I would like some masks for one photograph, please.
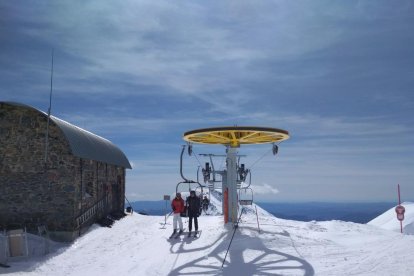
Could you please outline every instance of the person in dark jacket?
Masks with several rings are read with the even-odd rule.
[[[200,214],[200,199],[196,196],[195,191],[190,191],[190,195],[187,199],[187,206],[189,221],[189,232],[188,236],[191,236],[192,226],[192,222],[194,218],[195,234],[197,234],[198,230],[198,219],[197,219]]]
[[[207,212],[209,205],[209,200],[206,195],[205,197],[204,195],[204,199],[202,201],[203,210],[206,212]]]

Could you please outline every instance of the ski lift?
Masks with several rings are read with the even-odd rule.
[[[184,184],[188,184],[188,195],[188,197],[191,192],[191,191],[195,191],[196,195],[196,197],[200,199],[200,207],[201,205],[202,198],[203,192],[203,187],[200,183],[196,182],[188,182],[182,181],[176,184],[176,194],[179,193],[182,195],[182,198],[185,202],[186,200],[184,197],[184,192],[187,193],[187,191],[180,189],[180,186]],[[186,217],[188,216],[187,212],[187,208],[182,214],[181,212],[181,217]]]
[[[180,181],[182,182],[178,182],[176,186],[176,194],[179,193],[186,192],[190,193],[191,191],[195,191],[196,193],[196,195],[203,195],[203,188],[204,186],[197,182],[190,182]],[[180,185],[187,184],[188,184],[188,190],[182,189]]]
[[[238,177],[240,182],[245,182],[246,180],[247,175],[248,175],[250,170],[245,168],[245,164],[241,164],[238,168],[237,170],[238,172]]]
[[[180,173],[183,180],[183,181],[178,182],[176,186],[176,194],[181,192],[185,190],[181,189],[181,185],[186,184],[188,185],[188,194],[192,191],[200,190],[199,194],[202,195],[203,193],[203,185],[197,180],[198,181],[191,180],[185,177],[183,173],[183,154],[185,150],[186,145],[183,145],[180,157]],[[190,156],[192,152],[192,146],[190,143],[188,146],[188,152]],[[181,216],[185,217],[187,216],[186,212],[181,214]],[[197,191],[196,194],[197,196]]]
[[[197,180],[198,181],[191,180],[185,177],[183,173],[183,154],[185,150],[186,145],[183,145],[180,157],[180,173],[183,180],[183,181],[178,182],[176,186],[176,193],[180,192],[179,191],[179,186],[183,184],[188,184],[188,191],[194,190],[198,188],[202,189],[201,190],[201,195],[203,192],[203,185]],[[191,150],[189,149],[193,147],[192,146],[190,143],[188,146],[188,151],[189,153],[192,152],[192,148]]]
[[[241,208],[241,213],[243,213],[245,209],[245,206],[252,206],[253,204],[253,189],[249,187],[250,185],[249,183],[249,186],[242,188],[239,189],[238,198],[239,205],[241,205],[242,209]],[[257,207],[255,204],[254,207],[256,216],[258,229],[259,233],[260,233],[260,228],[258,214]]]
[[[207,161],[205,164],[205,168],[202,169],[202,171],[204,183],[208,182],[210,179],[210,175],[212,171],[212,170],[209,163]]]
[[[246,188],[240,188],[239,191],[239,204],[243,206],[250,205],[254,204],[253,203],[253,192],[252,188],[248,187],[244,187]]]

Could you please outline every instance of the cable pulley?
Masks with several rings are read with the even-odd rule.
[[[276,155],[278,152],[278,147],[275,143],[274,145],[273,143],[272,150],[273,155]]]
[[[188,143],[188,155],[191,156],[193,151],[192,148],[192,144]]]

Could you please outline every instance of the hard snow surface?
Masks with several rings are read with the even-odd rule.
[[[222,216],[200,216],[199,221],[199,228],[203,230],[199,238],[187,238],[186,233],[178,239],[168,239],[172,231],[172,218],[168,218],[166,228],[163,227],[164,217],[133,214],[116,222],[112,228],[102,228],[94,225],[90,231],[72,243],[44,257],[27,261],[9,262],[10,268],[0,268],[0,273],[10,273],[14,275],[180,275],[397,275],[414,275],[414,236],[401,234],[374,226],[338,221],[314,222],[302,222],[278,219],[258,207],[260,227],[259,234],[254,206],[247,209],[246,214],[242,215],[240,225],[236,232],[223,268],[221,266],[233,233],[233,228],[224,225]],[[184,219],[185,227],[189,224]]]

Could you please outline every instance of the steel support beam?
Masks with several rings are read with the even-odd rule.
[[[226,159],[227,175],[226,179],[228,191],[228,214],[229,222],[235,223],[237,222],[238,210],[237,186],[237,148],[233,147],[227,147],[227,157]]]

